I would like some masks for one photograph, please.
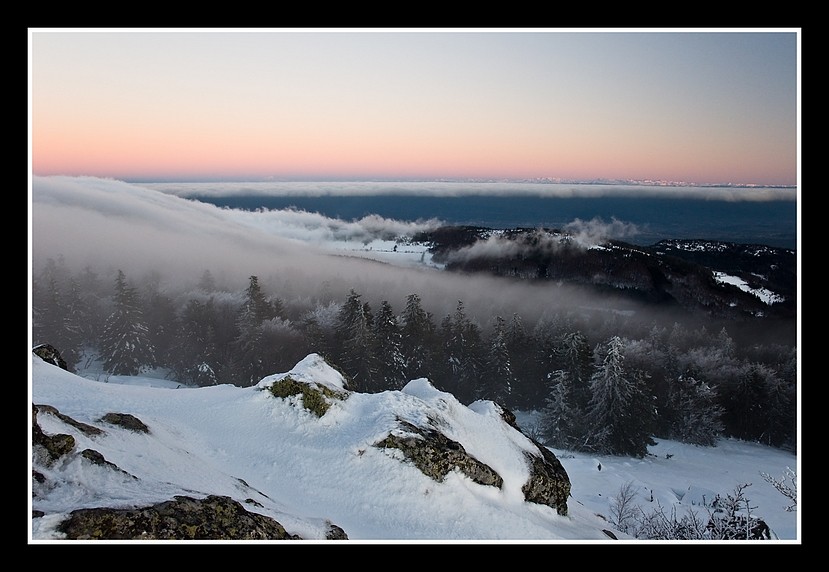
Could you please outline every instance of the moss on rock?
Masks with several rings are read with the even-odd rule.
[[[348,397],[346,393],[336,391],[324,385],[312,384],[301,382],[288,375],[272,384],[268,388],[272,395],[279,398],[285,398],[299,394],[302,398],[303,407],[318,417],[322,417],[330,408],[332,399],[342,400]]]

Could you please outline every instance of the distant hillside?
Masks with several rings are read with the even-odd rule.
[[[676,239],[661,241],[651,246],[637,246],[616,240],[591,240],[557,230],[517,229],[502,231],[470,226],[447,226],[416,236],[417,240],[429,243],[435,261],[443,263],[448,271],[483,273],[529,280],[548,280],[585,285],[599,290],[619,292],[648,303],[666,306],[676,306],[692,312],[702,312],[715,318],[792,318],[796,316],[797,274],[795,250],[713,241]]]

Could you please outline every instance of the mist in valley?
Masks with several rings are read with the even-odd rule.
[[[244,291],[251,275],[257,276],[264,290],[290,303],[309,304],[342,301],[351,289],[376,305],[385,300],[401,306],[409,294],[418,293],[425,307],[438,318],[453,311],[461,299],[470,314],[485,325],[491,316],[519,314],[530,324],[559,310],[590,309],[633,315],[646,322],[659,318],[670,324],[678,317],[670,313],[663,316],[620,296],[602,296],[563,284],[534,284],[479,275],[459,275],[430,268],[386,263],[354,255],[334,245],[343,241],[367,242],[377,239],[405,238],[441,224],[438,219],[408,224],[375,216],[356,221],[341,221],[295,210],[250,212],[220,208],[114,180],[74,178],[34,178],[32,195],[32,262],[35,273],[47,260],[61,258],[74,273],[90,267],[103,277],[113,277],[120,268],[136,284],[150,275],[172,294],[193,288],[206,270],[210,272],[222,290]],[[575,235],[597,240],[596,227],[574,220]]]

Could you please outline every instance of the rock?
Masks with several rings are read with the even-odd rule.
[[[146,425],[133,415],[120,413],[108,413],[101,418],[101,421],[115,425],[117,425],[132,431],[142,433],[149,433],[149,427]]]
[[[297,536],[288,534],[280,523],[270,517],[246,511],[239,502],[225,496],[213,495],[201,499],[178,495],[172,500],[146,507],[133,509],[97,508],[75,510],[57,527],[68,539],[89,540],[302,540]]]
[[[418,427],[402,420],[400,424],[406,433],[398,435],[391,434],[374,445],[380,448],[395,448],[401,450],[407,459],[414,463],[424,474],[440,483],[450,471],[457,469],[479,484],[501,487],[504,481],[493,469],[468,454],[461,444],[432,429]]]
[[[72,451],[75,446],[75,439],[70,435],[66,434],[48,435],[42,431],[37,422],[37,417],[38,407],[33,405],[32,408],[32,444],[36,451],[41,452],[46,464],[50,464]]]
[[[32,352],[48,363],[50,363],[68,371],[68,366],[58,350],[49,344],[40,344],[33,348]]]

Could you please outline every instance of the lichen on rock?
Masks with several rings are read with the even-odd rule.
[[[202,499],[183,496],[147,507],[129,509],[109,508],[92,508],[75,510],[59,525],[58,530],[71,540],[302,540],[297,536],[288,534],[283,526],[274,519],[260,514],[248,512],[239,502],[225,496],[212,495]]]
[[[436,430],[419,427],[401,420],[400,425],[406,431],[401,434],[392,433],[374,445],[379,448],[393,448],[401,450],[406,458],[412,462],[422,473],[441,483],[449,472],[457,469],[478,484],[494,486],[500,488],[503,484],[503,478],[490,467],[471,456],[460,443],[449,438]]]

